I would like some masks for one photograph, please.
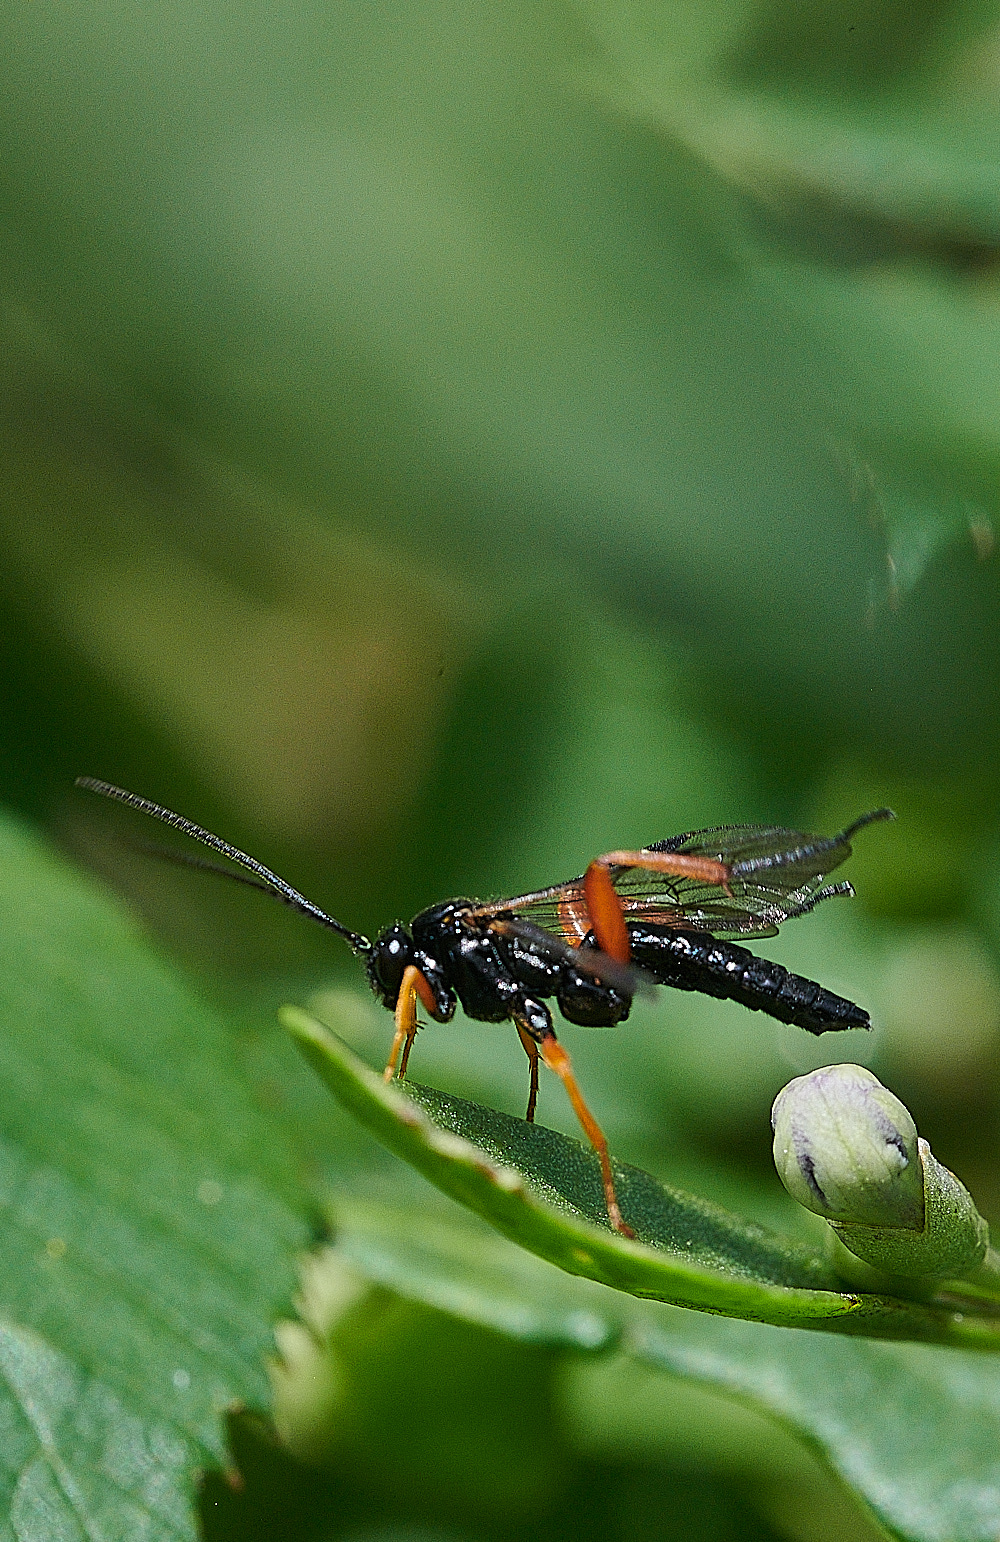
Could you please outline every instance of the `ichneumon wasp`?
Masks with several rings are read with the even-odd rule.
[[[149,800],[100,780],[80,776],[76,784],[151,816],[237,863],[241,873],[179,851],[160,851],[160,855],[258,887],[333,931],[362,959],[374,994],[395,1016],[395,1032],[384,1077],[404,1076],[417,1027],[417,1000],[437,1022],[450,1021],[459,1001],[468,1017],[485,1022],[513,1022],[529,1061],[528,1121],[534,1120],[540,1060],[559,1077],[600,1162],[609,1223],[626,1236],[632,1235],[619,1210],[606,1138],[582,1096],[569,1056],[555,1035],[548,999],[554,998],[561,1016],[575,1025],[610,1026],[627,1019],[635,994],[654,984],[730,999],[813,1033],[871,1025],[867,1011],[775,963],[758,957],[734,940],[772,936],[784,921],[806,914],[824,899],[854,893],[850,883],[824,884],[825,877],[851,855],[851,837],[865,825],[894,817],[888,808],[868,812],[834,837],[821,837],[773,826],[728,825],[678,835],[639,850],[618,850],[594,858],[583,876],[533,892],[487,902],[454,898],[421,911],[406,928],[397,921],[372,941],[335,920],[255,859],[191,821]]]

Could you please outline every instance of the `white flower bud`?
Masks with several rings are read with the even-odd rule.
[[[786,1189],[803,1206],[832,1222],[855,1222],[920,1231],[924,1223],[924,1176],[919,1158],[917,1130],[907,1108],[864,1067],[848,1064],[820,1068],[789,1083],[776,1098],[772,1111],[775,1164]]]
[[[926,1142],[918,1138],[913,1120],[905,1106],[866,1069],[850,1064],[822,1068],[791,1082],[776,1098],[772,1113],[775,1163],[786,1188],[802,1205],[827,1219],[845,1247],[891,1282],[963,1280],[983,1272],[990,1232],[964,1185],[935,1159]]]

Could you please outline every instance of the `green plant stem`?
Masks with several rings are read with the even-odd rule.
[[[945,1296],[950,1300],[961,1297],[977,1303],[991,1303],[1000,1308],[1000,1251],[990,1247],[981,1265],[974,1271],[958,1280],[945,1282],[935,1293],[935,1297]]]

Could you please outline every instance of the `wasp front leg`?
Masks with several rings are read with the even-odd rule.
[[[630,942],[621,899],[614,886],[612,870],[618,868],[639,868],[671,876],[691,878],[716,886],[729,895],[731,870],[725,863],[710,858],[682,853],[644,851],[612,851],[593,860],[588,867],[584,879],[584,894],[590,921],[599,948],[618,963],[627,964],[630,958]]]
[[[404,971],[395,1007],[395,1032],[389,1057],[383,1074],[386,1082],[392,1081],[398,1061],[400,1078],[405,1076],[410,1050],[417,1031],[416,1003],[418,997],[432,1017],[438,1015],[437,1004],[429,982],[418,966],[410,964]]]

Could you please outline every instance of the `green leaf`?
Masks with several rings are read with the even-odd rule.
[[[622,1310],[614,1298],[588,1280],[552,1273],[549,1266],[468,1216],[461,1226],[451,1217],[438,1218],[426,1208],[416,1209],[354,1201],[338,1194],[333,1209],[337,1256],[369,1280],[430,1307],[525,1342],[589,1352],[613,1347],[620,1334]]]
[[[634,1243],[611,1231],[605,1218],[599,1168],[594,1154],[563,1135],[427,1088],[408,1084],[407,1095],[366,1067],[334,1034],[299,1009],[286,1006],[280,1016],[306,1056],[341,1102],[386,1144],[447,1193],[489,1220],[500,1232],[563,1269],[638,1296],[786,1326],[807,1326],[875,1336],[1000,1347],[1000,1336],[991,1321],[885,1296],[845,1292],[831,1266],[808,1248],[743,1221],[706,1202],[663,1185],[646,1173],[617,1162],[613,1164],[622,1211],[638,1235]]]
[[[233,1069],[232,1043],[207,1008],[176,982],[114,905],[16,824],[0,821],[0,996],[4,1022],[0,1083],[0,1198],[4,1224],[0,1258],[0,1416],[6,1435],[0,1475],[0,1505],[20,1538],[192,1537],[190,1489],[196,1471],[224,1455],[219,1412],[235,1399],[263,1400],[268,1394],[262,1359],[271,1342],[269,1323],[291,1287],[291,1259],[305,1229],[290,1200],[296,1181],[286,1148]]]
[[[582,0],[578,8],[606,55],[603,85],[622,106],[669,129],[727,178],[787,211],[800,207],[805,221],[838,210],[894,228],[894,241],[885,230],[877,249],[926,250],[933,240],[993,244],[1000,229],[1000,200],[994,174],[998,127],[995,98],[986,74],[996,41],[980,7],[960,42],[953,30],[954,16],[929,18],[927,29],[915,28],[912,7],[898,7],[895,28],[885,11],[864,19],[853,6],[827,1],[812,14],[782,0],[750,9],[739,4],[608,4],[603,0]]]
[[[520,1253],[522,1298],[531,1316],[568,1292],[621,1309],[640,1304],[552,1270],[453,1205],[424,1236],[425,1206],[408,1216],[384,1210],[375,1222],[378,1256],[374,1283],[345,1254],[345,1243],[370,1232],[370,1209],[360,1205],[338,1230],[336,1246],[309,1255],[297,1304],[303,1321],[280,1325],[274,1416],[287,1450],[310,1465],[281,1467],[281,1454],[259,1421],[237,1415],[230,1422],[234,1458],[245,1481],[237,1494],[215,1482],[205,1511],[207,1542],[254,1538],[438,1536],[444,1523],[449,1537],[528,1537],[548,1542],[583,1536],[616,1538],[683,1536],[707,1541],[776,1535],[757,1521],[755,1498],[715,1474],[681,1475],[665,1453],[635,1452],[611,1461],[579,1446],[576,1416],[567,1408],[568,1377],[610,1363],[607,1354],[572,1354],[559,1338],[539,1344],[530,1331],[497,1332],[490,1320],[491,1288],[507,1293],[511,1259]],[[632,1361],[618,1363],[633,1382],[664,1384],[664,1378]],[[401,1292],[384,1287],[382,1269],[390,1257],[401,1272]],[[442,1312],[438,1289],[444,1282],[458,1309]],[[411,1275],[413,1237],[424,1260]],[[474,1262],[474,1281],[466,1301],[459,1297]],[[728,1412],[724,1398],[714,1397],[715,1417]],[[305,1533],[295,1522],[313,1518]]]
[[[335,1199],[336,1245],[331,1258],[408,1300],[526,1342],[586,1350],[619,1347],[621,1356],[585,1355],[575,1360],[573,1397],[600,1401],[600,1422],[626,1450],[642,1425],[641,1450],[653,1456],[649,1425],[680,1401],[681,1419],[689,1396],[678,1385],[651,1385],[645,1366],[667,1372],[696,1387],[711,1388],[774,1416],[823,1457],[844,1482],[867,1502],[891,1533],[920,1542],[995,1542],[1000,1516],[1000,1490],[995,1453],[1000,1445],[1000,1367],[989,1357],[934,1346],[899,1344],[796,1332],[643,1302],[558,1274],[467,1214],[434,1215],[432,1211]],[[733,1409],[737,1439],[757,1441],[747,1459],[759,1477],[774,1459],[774,1441]],[[604,1324],[608,1336],[602,1346],[576,1331],[579,1321]],[[701,1415],[724,1424],[728,1407],[721,1401]],[[787,1473],[774,1472],[772,1482],[787,1483]]]
[[[1000,1528],[1000,1370],[992,1359],[931,1346],[842,1340],[671,1312],[636,1328],[629,1342],[630,1351],[648,1362],[754,1401],[821,1448],[836,1472],[866,1499],[891,1534],[923,1542],[994,1542]]]

